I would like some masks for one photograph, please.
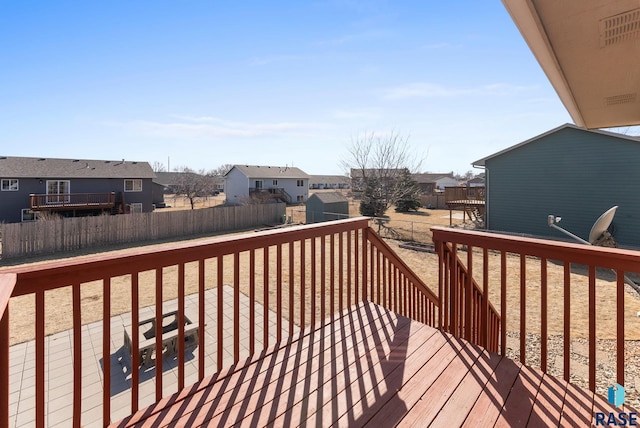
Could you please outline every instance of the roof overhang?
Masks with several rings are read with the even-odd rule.
[[[640,120],[640,0],[501,0],[577,126],[591,129],[638,125]]]

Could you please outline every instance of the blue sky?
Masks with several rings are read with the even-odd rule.
[[[417,157],[424,157],[421,171],[465,173],[474,161],[572,120],[567,113],[500,1],[382,1],[337,0],[260,2],[254,1],[55,1],[3,0],[0,22],[0,155],[100,159],[127,159],[209,170],[223,164],[296,165],[311,174],[343,174],[340,164],[352,139],[371,131],[383,136],[393,131],[407,137]]]

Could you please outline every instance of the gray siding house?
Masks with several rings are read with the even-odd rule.
[[[0,222],[16,222],[34,220],[42,212],[54,212],[64,216],[93,215],[103,213],[148,212],[152,211],[152,179],[156,177],[148,163],[119,160],[91,160],[17,157],[0,156]]]
[[[613,235],[618,244],[627,247],[640,247],[640,199],[637,194],[640,181],[640,138],[597,130],[586,130],[570,124],[566,124],[538,136],[474,162],[473,166],[486,169],[486,212],[485,225],[489,230],[562,239],[568,238],[560,232],[549,227],[546,221],[549,215],[561,217],[560,227],[586,239],[594,222],[605,211],[615,205],[619,206],[613,222]]]
[[[301,204],[307,201],[309,193],[309,175],[298,168],[293,167],[234,165],[225,176],[225,186],[226,204],[241,204],[253,200],[268,202],[273,200],[284,202],[288,204]]]

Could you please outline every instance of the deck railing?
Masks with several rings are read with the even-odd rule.
[[[441,268],[440,273],[441,283],[440,294],[442,301],[447,303],[442,305],[442,328],[458,337],[462,337],[495,352],[499,352],[500,328],[500,316],[494,307],[490,302],[487,287],[481,288],[473,276],[472,265],[472,251],[467,252],[468,259],[466,266],[458,257],[457,246],[447,243],[443,243],[437,247]]]
[[[81,193],[59,194],[30,194],[30,209],[34,211],[47,210],[80,209],[111,208],[115,207],[115,192],[109,193]]]
[[[472,321],[476,313],[469,308],[470,300],[460,300],[460,293],[468,294],[476,277],[481,285],[485,303],[480,308],[481,330],[486,332],[494,311],[485,296],[489,296],[500,307],[500,353],[507,354],[507,332],[515,332],[516,347],[515,356],[523,363],[538,361],[542,371],[547,372],[551,363],[548,346],[551,332],[562,341],[562,355],[555,355],[562,360],[561,373],[565,380],[573,380],[571,357],[572,349],[572,338],[583,336],[588,340],[588,388],[596,392],[596,381],[625,385],[625,322],[637,322],[636,313],[630,314],[625,305],[625,274],[640,272],[640,252],[474,231],[435,227],[431,229],[440,260],[439,276],[440,292],[443,302],[443,328],[466,338],[473,338],[477,324]],[[603,378],[608,375],[596,358],[597,340],[612,335],[615,342],[615,378]],[[530,332],[539,337],[539,349],[527,342],[532,339]],[[465,265],[465,274],[453,265],[452,258],[456,259],[455,265]]]
[[[232,364],[286,341],[339,311],[363,299],[372,300],[400,313],[434,325],[439,323],[439,299],[368,226],[368,219],[360,218],[231,236],[208,238],[202,241],[166,244],[5,269],[0,274],[0,308],[2,312],[0,327],[0,426],[8,425],[10,385],[9,366],[9,347],[12,335],[9,314],[14,302],[17,308],[25,302],[15,300],[28,295],[35,303],[34,319],[25,322],[35,326],[35,381],[29,394],[35,396],[36,427],[47,426],[47,415],[55,411],[55,402],[45,402],[45,387],[48,377],[45,371],[45,337],[52,332],[47,319],[55,315],[63,325],[67,314],[72,335],[73,419],[73,426],[82,425],[84,392],[83,372],[86,362],[82,355],[88,338],[83,333],[83,324],[93,317],[102,324],[100,335],[102,345],[102,424],[136,413],[140,408],[158,402],[170,392],[195,393],[203,379],[223,369],[225,351],[231,349]],[[142,373],[138,352],[132,352],[130,367],[130,402],[128,408],[112,408],[111,360],[117,351],[111,341],[121,327],[113,322],[117,296],[130,296],[131,325],[139,325],[141,308],[153,305],[156,322],[154,391],[141,390]],[[177,391],[167,391],[163,386],[163,357],[162,328],[163,302],[176,295],[178,320]],[[197,294],[197,309],[190,319],[199,323],[198,346],[192,361],[186,364],[184,351],[185,337],[186,297],[191,293]],[[215,320],[206,325],[205,305],[209,316],[209,303],[205,302],[205,290],[217,287]],[[240,292],[249,296],[248,335],[241,331]],[[49,304],[50,298],[63,290],[70,295],[68,304]],[[132,349],[136,350],[143,339],[137,328],[132,328]],[[232,300],[221,291],[226,285],[232,288]],[[215,365],[207,365],[210,351],[215,354]],[[206,337],[214,338],[213,350],[208,349]],[[271,313],[275,313],[275,326],[270,325]],[[265,307],[260,315],[255,309],[258,305]],[[94,306],[87,308],[85,302],[93,302]],[[232,331],[230,338],[225,336],[227,329]],[[184,389],[191,382],[197,386]],[[225,310],[225,303],[233,309]]]

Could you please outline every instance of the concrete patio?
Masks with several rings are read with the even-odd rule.
[[[46,427],[66,427],[72,425],[73,382],[72,329],[45,337],[45,374]],[[10,347],[10,425],[16,427],[26,427],[35,426],[35,340]],[[102,358],[102,322],[96,322],[82,326],[82,371],[84,387],[82,393],[82,425],[86,427],[102,426],[103,363]],[[131,323],[131,312],[111,317],[111,418],[113,422],[131,414],[131,379],[130,360],[123,346],[123,326]],[[217,349],[215,334],[217,310],[217,288],[205,291],[205,348],[206,352],[205,375],[216,373]],[[233,287],[224,285],[225,328],[223,367],[233,365]],[[139,409],[155,402],[155,366],[140,369]],[[240,360],[249,355],[249,298],[240,293]],[[178,391],[177,358],[164,358],[163,363],[162,394],[166,396]],[[185,356],[185,386],[198,381],[198,348],[193,352],[187,352]],[[192,321],[197,319],[198,295],[190,295],[185,297],[185,312]],[[270,345],[276,341],[276,314],[270,310]],[[155,306],[140,308],[140,320],[154,315]],[[263,329],[260,325],[256,327],[256,349],[262,347]],[[163,313],[177,309],[177,300],[164,302]],[[262,319],[264,307],[256,302],[255,311],[257,319]],[[288,336],[288,322],[283,322],[283,338]]]

